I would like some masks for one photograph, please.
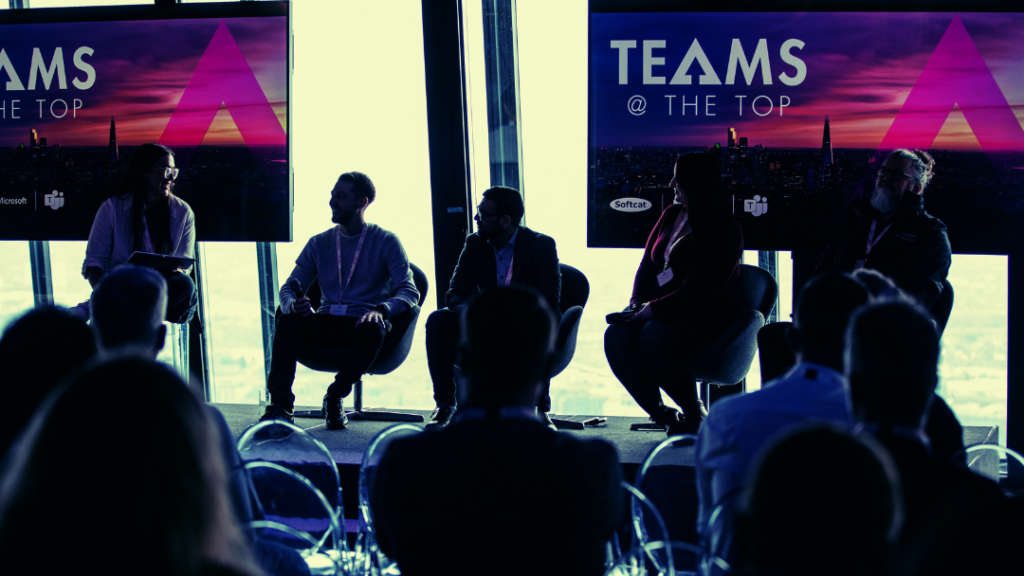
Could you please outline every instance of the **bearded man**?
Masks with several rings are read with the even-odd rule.
[[[933,176],[934,160],[924,151],[899,149],[892,152],[878,170],[875,188],[870,199],[855,200],[850,205],[846,219],[828,244],[815,272],[852,272],[861,268],[874,269],[892,279],[896,285],[926,308],[930,308],[939,297],[951,263],[951,250],[945,224],[924,210],[924,190]]]

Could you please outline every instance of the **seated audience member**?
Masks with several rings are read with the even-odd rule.
[[[459,390],[461,407],[449,426],[394,441],[384,454],[377,471],[370,496],[380,550],[396,561],[404,575],[431,574],[603,574],[604,546],[618,524],[621,511],[621,473],[614,447],[600,440],[583,441],[548,429],[534,412],[548,372],[555,331],[555,320],[546,302],[533,290],[497,287],[472,300],[462,317],[460,365],[468,381]]]
[[[388,319],[407,311],[418,302],[419,296],[405,251],[395,234],[365,220],[365,211],[375,198],[377,191],[368,176],[357,171],[341,174],[332,191],[329,204],[335,226],[309,239],[296,261],[296,265],[280,291],[280,308],[283,313],[277,325],[272,347],[272,359],[267,385],[271,401],[260,420],[280,419],[293,422],[294,395],[291,390],[295,376],[297,360],[300,351],[317,345],[343,347],[349,351],[348,361],[335,376],[334,381],[327,389],[322,405],[326,428],[332,430],[344,429],[348,422],[342,400],[351,393],[353,386],[373,363],[391,325]],[[295,293],[294,285],[306,291],[314,281],[318,282],[323,297],[318,310],[312,310],[309,297]]]
[[[925,432],[930,439],[932,455],[947,459],[956,456],[960,462],[966,464],[966,456],[960,452],[964,450],[962,426],[952,410],[941,396],[934,392],[925,427]],[[854,277],[865,285],[872,297],[872,301],[882,301],[909,297],[888,277],[875,270],[865,268],[854,272]]]
[[[952,533],[964,535],[978,528],[965,522],[974,510],[997,506],[1005,500],[997,484],[930,453],[930,441],[924,430],[924,423],[936,384],[939,343],[934,324],[926,311],[910,301],[890,301],[871,305],[856,312],[851,319],[846,341],[845,369],[849,384],[855,419],[862,429],[873,434],[890,452],[901,475],[906,505],[906,521],[899,549],[899,574],[934,573],[919,569],[929,561],[933,567],[943,565],[934,561],[954,552],[932,545]]]
[[[33,413],[50,391],[66,377],[95,356],[97,349],[94,337],[83,320],[61,308],[44,307],[30,310],[6,328],[0,341],[0,365],[6,373],[3,379],[5,397],[13,409],[0,423],[0,460],[30,420]]]
[[[725,332],[744,309],[735,292],[738,281],[743,250],[743,237],[741,227],[727,209],[718,162],[708,153],[699,152],[678,156],[669,185],[675,192],[674,204],[664,211],[648,238],[642,260],[636,272],[626,320],[609,326],[605,334],[605,351],[611,370],[651,420],[666,427],[667,435],[696,433],[705,416],[705,409],[697,394],[696,377],[691,368],[693,356]],[[683,410],[683,414],[663,403],[662,390]]]
[[[104,355],[138,354],[148,359],[155,359],[164,345],[166,328],[163,322],[167,300],[167,284],[162,275],[146,267],[128,265],[119,268],[104,276],[93,293],[91,306],[92,326]],[[226,467],[229,497],[236,520],[242,525],[254,519],[250,500],[248,480],[231,431],[224,417],[217,408],[204,404],[210,424],[217,428],[220,454]],[[308,568],[292,550],[278,546],[274,543],[257,540],[254,544],[254,550],[260,565],[275,574],[300,574]]]
[[[105,274],[126,263],[134,252],[154,253],[179,257],[195,258],[195,216],[189,205],[173,193],[174,182],[180,170],[175,165],[173,152],[165,146],[147,143],[137,147],[121,182],[108,199],[98,209],[89,234],[82,274],[94,289]],[[165,311],[168,322],[185,323],[191,319],[198,302],[198,292],[186,269],[179,268],[159,270],[168,283],[169,302]]]
[[[31,563],[33,573],[56,574],[67,572],[71,566],[90,567],[104,574],[209,575],[259,575],[239,529],[232,520],[227,494],[224,465],[215,447],[219,441],[205,409],[169,367],[139,357],[126,357],[96,365],[56,389],[32,419],[21,447],[0,479],[0,555],[10,564]],[[72,534],[60,538],[56,548],[52,536],[67,523],[80,525]],[[98,441],[94,447],[75,442],[84,436]]]
[[[753,466],[748,489],[742,495],[736,535],[739,573],[751,575],[821,576],[876,576],[883,573],[899,534],[902,515],[902,506],[899,479],[891,458],[870,436],[854,437],[839,428],[821,426],[801,429],[778,439]]]
[[[523,199],[518,190],[497,185],[485,191],[474,218],[478,232],[468,235],[445,297],[446,307],[430,314],[425,327],[428,362],[436,406],[426,427],[442,428],[448,425],[457,409],[455,366],[459,340],[460,314],[472,296],[495,286],[524,285],[539,290],[557,319],[560,313],[561,278],[555,241],[550,237],[520,225],[524,212]],[[552,409],[547,378],[537,406],[539,415],[550,428],[557,429],[547,413]]]
[[[793,426],[816,421],[833,423],[849,427],[853,424],[842,367],[843,339],[849,317],[855,309],[868,301],[868,294],[862,285],[846,274],[830,273],[811,279],[800,295],[796,307],[795,322],[789,331],[790,345],[797,355],[797,364],[780,378],[767,383],[760,390],[748,394],[726,397],[714,405],[698,434],[696,468],[697,487],[699,503],[698,530],[703,530],[714,507],[740,490],[755,457],[780,433]]]

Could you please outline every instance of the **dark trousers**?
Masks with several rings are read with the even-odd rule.
[[[278,322],[272,346],[271,370],[267,382],[267,388],[270,393],[272,403],[290,409],[294,406],[294,396],[291,390],[295,375],[297,359],[302,351],[323,347],[346,348],[345,359],[328,391],[333,396],[347,397],[351,392],[354,383],[359,380],[375,359],[388,329],[375,323],[365,322],[356,326],[357,318],[344,316],[332,316],[328,314],[315,314],[304,316],[293,314],[283,314]]]
[[[447,309],[440,309],[430,315],[426,324],[426,342],[428,365],[432,381],[435,401],[437,405],[457,406],[456,387],[454,369],[460,334],[459,314]],[[550,379],[545,381],[538,407],[541,412],[549,412],[551,408],[550,389]],[[510,358],[510,363],[517,360]]]
[[[656,319],[643,322],[635,321],[610,325],[605,334],[605,352],[612,371],[639,405],[650,415],[656,414],[659,406],[662,402],[661,389],[686,412],[697,407],[696,380],[687,360],[682,339],[677,331],[670,325]]]
[[[184,324],[190,321],[196,309],[198,302],[198,292],[191,278],[184,273],[173,271],[161,271],[167,282],[168,288],[168,304],[166,320],[173,323]]]

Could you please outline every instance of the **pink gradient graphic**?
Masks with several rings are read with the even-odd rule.
[[[159,140],[161,144],[173,146],[197,146],[202,143],[223,103],[247,146],[274,145],[285,145],[287,138],[279,120],[249,65],[223,20],[222,20],[194,72]]]
[[[958,106],[982,148],[986,152],[1024,149],[1024,130],[958,15],[953,19],[879,146],[885,150],[903,147],[930,149],[954,106]]]

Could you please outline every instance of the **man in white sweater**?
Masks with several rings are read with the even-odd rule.
[[[367,175],[357,172],[341,174],[331,194],[332,221],[338,225],[310,238],[297,260],[295,268],[280,291],[280,306],[284,313],[278,323],[273,343],[271,368],[266,385],[272,399],[261,420],[280,419],[291,421],[294,399],[291,389],[294,380],[298,351],[316,346],[327,346],[349,348],[349,360],[340,370],[324,396],[323,409],[327,429],[343,429],[348,424],[342,402],[351,392],[353,385],[373,362],[390,327],[389,319],[409,310],[419,299],[407,256],[396,235],[373,224],[365,223],[365,209],[375,198],[375,188]],[[314,280],[318,281],[323,296],[320,308],[314,311],[305,293]],[[301,296],[293,289],[296,285],[302,290]]]

